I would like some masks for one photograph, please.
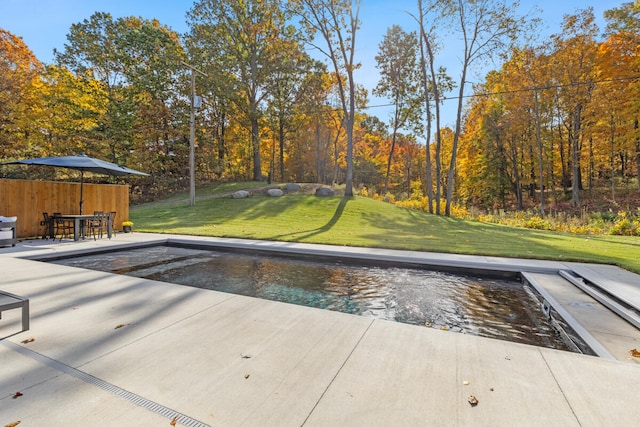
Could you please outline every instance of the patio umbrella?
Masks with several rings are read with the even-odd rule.
[[[2,163],[5,164],[17,164],[38,165],[60,167],[78,170],[81,172],[80,189],[80,214],[82,214],[83,196],[83,180],[85,171],[94,173],[114,176],[137,175],[149,176],[146,173],[88,156],[84,154],[78,154],[80,155],[38,158],[21,160]]]

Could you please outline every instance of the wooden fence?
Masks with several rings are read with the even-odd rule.
[[[65,182],[18,180],[0,179],[0,216],[17,216],[17,238],[39,237],[44,232],[40,222],[43,218],[43,211],[51,214],[58,212],[65,214],[79,214],[80,183]],[[83,184],[83,213],[91,214],[95,211],[113,211],[117,212],[114,226],[114,230],[120,230],[122,222],[128,220],[129,210],[129,185],[97,184]]]

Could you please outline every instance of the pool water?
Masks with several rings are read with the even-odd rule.
[[[139,277],[224,292],[389,320],[551,348],[567,350],[567,346],[542,312],[539,302],[525,285],[517,281],[486,279],[412,268],[363,266],[324,261],[320,262],[292,258],[164,246],[151,247],[77,257],[52,261],[59,264]]]

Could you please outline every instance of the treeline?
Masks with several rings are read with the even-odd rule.
[[[560,33],[552,36],[547,45],[512,49],[502,68],[487,75],[484,83],[475,86],[465,125],[464,146],[459,164],[457,188],[460,196],[472,204],[506,206],[508,200],[513,200],[515,208],[522,209],[527,198],[536,200],[542,214],[551,205],[559,205],[569,194],[572,207],[581,205],[581,190],[608,187],[607,196],[613,203],[621,188],[633,184],[640,191],[638,176],[640,172],[640,63],[638,59],[640,44],[640,9],[628,2],[622,8],[610,10],[604,14],[608,22],[603,40],[598,40],[599,29],[595,23],[592,11],[587,9],[575,15],[566,16]]]
[[[186,14],[189,30],[181,35],[157,21],[134,17],[116,18],[101,12],[71,26],[64,49],[54,52],[54,64],[42,64],[18,36],[0,29],[0,148],[3,161],[32,157],[84,153],[150,173],[149,178],[127,178],[135,183],[137,201],[188,188],[191,103],[195,106],[195,176],[199,183],[227,180],[268,180],[346,184],[346,195],[358,191],[424,199],[425,210],[450,215],[452,205],[523,208],[534,199],[541,211],[570,197],[573,204],[580,205],[580,190],[609,180],[614,198],[617,180],[637,179],[640,166],[638,116],[640,14],[632,2],[606,12],[607,27],[603,37],[590,8],[565,17],[561,32],[546,43],[522,43],[523,35],[535,28],[535,20],[516,16],[517,5],[495,0],[463,1],[417,1],[413,16],[419,30],[407,31],[393,25],[380,43],[376,60],[381,78],[373,92],[390,100],[392,107],[387,123],[367,113],[368,93],[355,79],[360,1],[303,0],[247,2],[227,0],[199,0]],[[460,75],[453,79],[439,63],[444,54],[438,34],[453,32],[463,38]],[[470,71],[490,58],[506,58],[501,68],[486,75],[485,83],[469,88]],[[52,177],[56,170],[2,166],[0,175],[15,178]],[[451,128],[441,125],[443,102],[457,103],[456,124]]]

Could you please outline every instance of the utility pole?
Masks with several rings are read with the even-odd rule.
[[[181,61],[182,64],[191,70],[191,85],[190,108],[190,147],[189,158],[190,180],[190,206],[195,206],[195,108],[200,108],[200,104],[196,106],[195,81],[195,73],[197,72],[206,77],[207,77],[207,74],[190,65],[183,61]]]

